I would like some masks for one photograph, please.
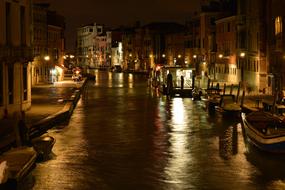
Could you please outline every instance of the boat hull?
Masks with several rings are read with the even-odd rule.
[[[246,136],[247,136],[251,143],[260,149],[267,152],[278,153],[285,153],[285,133],[273,134],[275,135],[266,134],[266,129],[263,130],[265,131],[261,131],[257,129],[247,121],[245,114],[242,114],[242,118],[243,124],[245,130]]]

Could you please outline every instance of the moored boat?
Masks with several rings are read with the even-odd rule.
[[[240,105],[235,102],[235,96],[233,95],[223,95],[221,96],[220,105],[216,106],[216,111],[220,113],[224,116],[227,116],[236,117],[240,118],[241,110],[241,109]]]
[[[211,113],[215,112],[215,107],[219,105],[221,100],[220,90],[221,92],[221,90],[217,88],[210,88],[206,90],[206,94],[205,95],[201,97],[201,99],[204,103],[206,111],[207,110]]]
[[[279,117],[273,114],[266,112],[260,111],[256,111],[258,112],[254,112],[247,114],[247,115],[243,113],[242,116],[243,125],[245,130],[246,135],[252,144],[264,151],[270,152],[281,153],[285,153],[285,122]]]

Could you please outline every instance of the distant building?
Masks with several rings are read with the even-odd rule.
[[[109,55],[111,60],[111,67],[120,66],[122,69],[123,67],[123,54],[122,37],[122,32],[120,28],[119,29],[115,29],[113,30],[107,31],[107,40],[108,38],[110,42],[107,43],[111,43],[111,54]]]
[[[247,89],[247,92],[256,91],[263,91],[264,88],[267,92],[272,91],[268,87],[268,71],[268,66],[269,62],[266,61],[266,54],[267,50],[266,46],[267,42],[265,22],[266,9],[264,8],[267,6],[264,0],[252,0],[248,1],[240,0],[238,1],[237,24],[237,72],[239,79],[242,83],[244,88]]]
[[[261,45],[262,55],[264,55],[264,50],[267,46],[267,51],[266,55],[268,63],[268,76],[265,72],[260,73],[262,78],[262,82],[266,82],[268,79],[268,84],[267,89],[273,92],[277,89],[278,90],[285,90],[285,30],[285,13],[284,9],[285,5],[285,1],[281,0],[262,0],[264,7],[259,11],[261,18],[265,19],[261,26],[266,29],[266,33],[259,33],[260,38],[264,38],[268,40],[266,46],[263,42]],[[265,9],[267,14],[264,14]],[[262,3],[258,1],[257,3]]]
[[[237,60],[236,37],[237,33],[236,28],[236,16],[229,16],[231,17],[227,17],[220,19],[219,18],[216,22],[216,42],[217,46],[216,57],[215,63],[213,69],[211,69],[209,75],[214,81],[223,82],[231,84],[238,84],[240,81],[237,70]]]
[[[49,83],[57,81],[62,80],[64,67],[63,64],[63,59],[65,48],[64,36],[65,24],[64,17],[60,15],[53,11],[49,11],[49,4],[43,3],[33,3],[33,40],[34,60],[32,66],[32,84],[34,85],[40,83]]]
[[[98,67],[100,60],[98,56],[97,58],[96,52],[99,48],[95,46],[96,38],[96,37],[102,34],[103,34],[103,25],[99,25],[95,23],[88,25],[86,25],[77,29],[77,44],[76,49],[77,49],[76,53],[77,57],[77,61],[78,65],[86,68],[89,67]]]
[[[31,63],[33,59],[31,45],[31,23],[32,25],[31,10],[32,6],[29,1],[21,1],[5,0],[0,3],[0,53],[0,117],[2,118],[8,114],[12,114],[30,108],[31,104],[31,75],[30,71],[31,67]]]

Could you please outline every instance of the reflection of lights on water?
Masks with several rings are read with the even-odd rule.
[[[185,112],[183,102],[181,98],[174,98],[173,101],[173,109],[172,113],[173,119],[173,123],[174,125],[179,124],[184,124],[185,120],[184,122],[184,116]]]
[[[171,144],[170,150],[171,154],[171,158],[166,168],[165,167],[165,172],[167,175],[167,181],[171,182],[172,183],[180,183],[180,177],[184,175],[186,173],[185,169],[187,164],[191,158],[188,153],[189,152],[188,147],[189,142],[186,130],[185,113],[186,113],[183,101],[183,99],[179,98],[174,98],[172,103],[171,112],[171,120],[172,126],[171,124],[172,130],[173,132],[170,133],[170,137],[169,141]]]
[[[113,83],[112,78],[113,80],[113,75],[110,71],[108,74],[108,87],[113,87]]]
[[[129,87],[128,85],[129,88],[133,88],[134,83],[133,78],[133,74],[129,74],[128,77],[128,83]]]

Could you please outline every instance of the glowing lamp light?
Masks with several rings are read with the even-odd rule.
[[[197,59],[197,55],[193,55],[194,60],[196,57]]]
[[[166,55],[164,54],[162,54],[162,56],[164,59]]]
[[[70,55],[70,57],[72,60],[75,56],[74,55]]]
[[[50,55],[49,57],[48,55],[44,57],[45,62],[46,61],[49,61],[50,59]]]
[[[132,57],[132,54],[130,52],[129,57]]]
[[[178,58],[181,58],[181,55],[179,53]]]
[[[161,66],[157,66],[156,69],[156,71],[159,71],[161,68]]]
[[[152,58],[154,56],[150,54],[149,57]]]
[[[223,58],[223,54],[219,54],[219,58]]]
[[[53,69],[52,72],[53,75],[56,75],[56,71],[57,73],[56,69]]]
[[[243,57],[241,58],[245,57],[245,53],[243,52],[241,52],[240,55],[240,57]]]

